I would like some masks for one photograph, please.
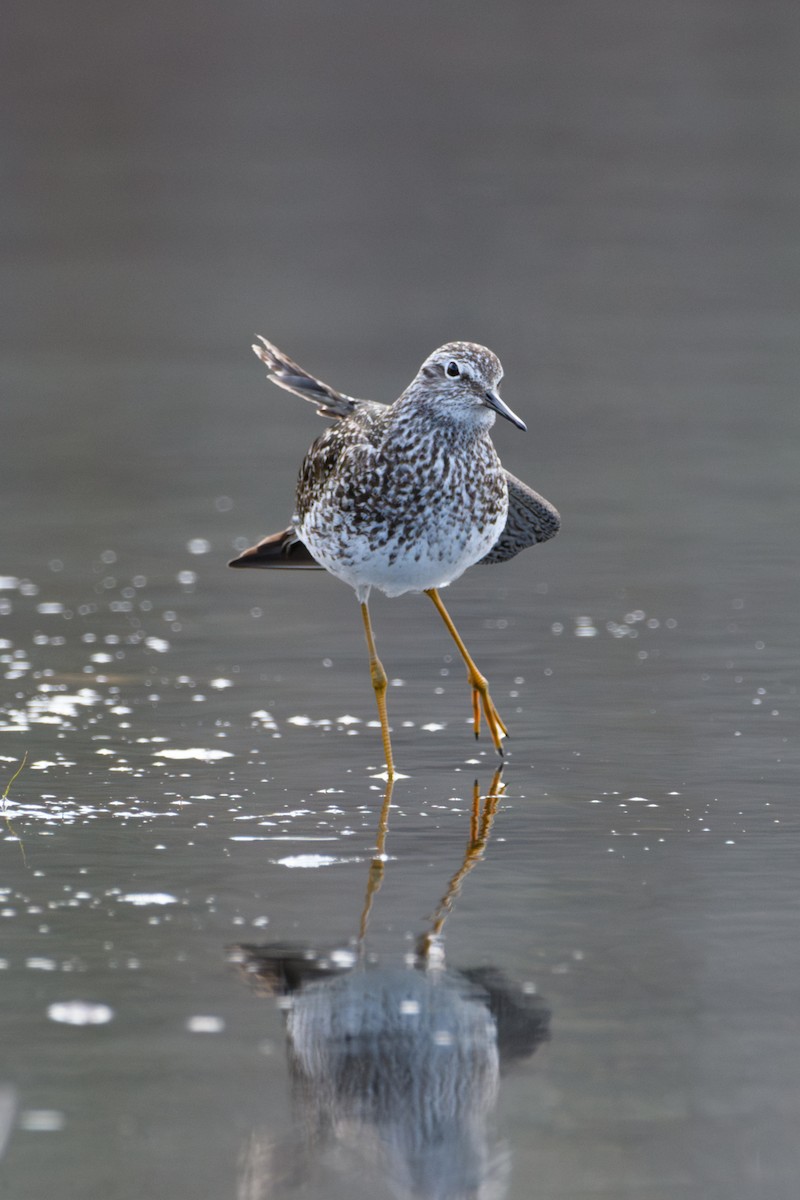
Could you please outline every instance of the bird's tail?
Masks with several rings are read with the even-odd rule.
[[[279,386],[316,405],[320,416],[335,418],[342,418],[353,412],[359,403],[355,398],[345,395],[311,375],[266,339],[258,335],[261,344],[253,344],[252,348],[256,355],[267,367],[269,379]]]

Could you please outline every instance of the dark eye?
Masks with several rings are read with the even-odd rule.
[[[453,378],[458,378],[461,373],[459,365],[456,361],[451,360],[447,365],[445,370],[448,377]]]

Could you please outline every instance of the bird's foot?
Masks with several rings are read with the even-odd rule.
[[[502,739],[508,736],[508,729],[497,711],[489,692],[488,683],[485,677],[476,672],[469,674],[469,682],[472,688],[473,724],[476,740],[479,736],[481,725],[481,709],[486,722],[494,745],[499,755],[503,756]]]

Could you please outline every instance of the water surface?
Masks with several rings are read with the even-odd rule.
[[[383,1196],[788,1200],[796,1195],[798,1108],[797,532],[797,7],[788,3],[427,6],[202,4],[66,10],[46,2],[18,10],[3,77],[10,96],[4,142],[14,175],[0,209],[11,304],[4,331],[1,777],[6,796],[0,897],[4,1048],[0,1070],[0,1178],[14,1198]],[[463,667],[426,599],[374,600],[400,778],[385,812],[380,748],[359,615],[352,593],[325,575],[229,573],[231,553],[288,521],[297,463],[321,424],[307,406],[267,385],[247,346],[257,330],[344,391],[391,400],[434,346],[456,336],[488,343],[505,363],[504,395],[530,431],[495,430],[504,464],[559,505],[562,535],[505,566],[474,570],[448,592],[448,604],[513,733],[501,787],[488,739],[474,743]],[[342,1070],[348,1019],[361,1039]],[[408,1122],[396,1093],[419,1098]]]

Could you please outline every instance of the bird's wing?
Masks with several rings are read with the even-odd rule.
[[[252,547],[245,550],[236,558],[230,561],[228,565],[235,568],[289,569],[323,569],[312,556],[305,545],[298,537],[294,529],[290,528],[266,537]]]
[[[378,403],[358,399],[345,395],[311,375],[259,334],[261,345],[255,344],[251,347],[268,369],[268,378],[277,385],[316,405],[319,415],[332,418],[345,418],[364,405]]]
[[[485,557],[480,560],[480,564],[493,564],[509,560],[525,548],[550,539],[558,533],[560,526],[560,516],[556,508],[540,495],[506,471],[509,497],[509,506],[506,524],[496,543]]]

